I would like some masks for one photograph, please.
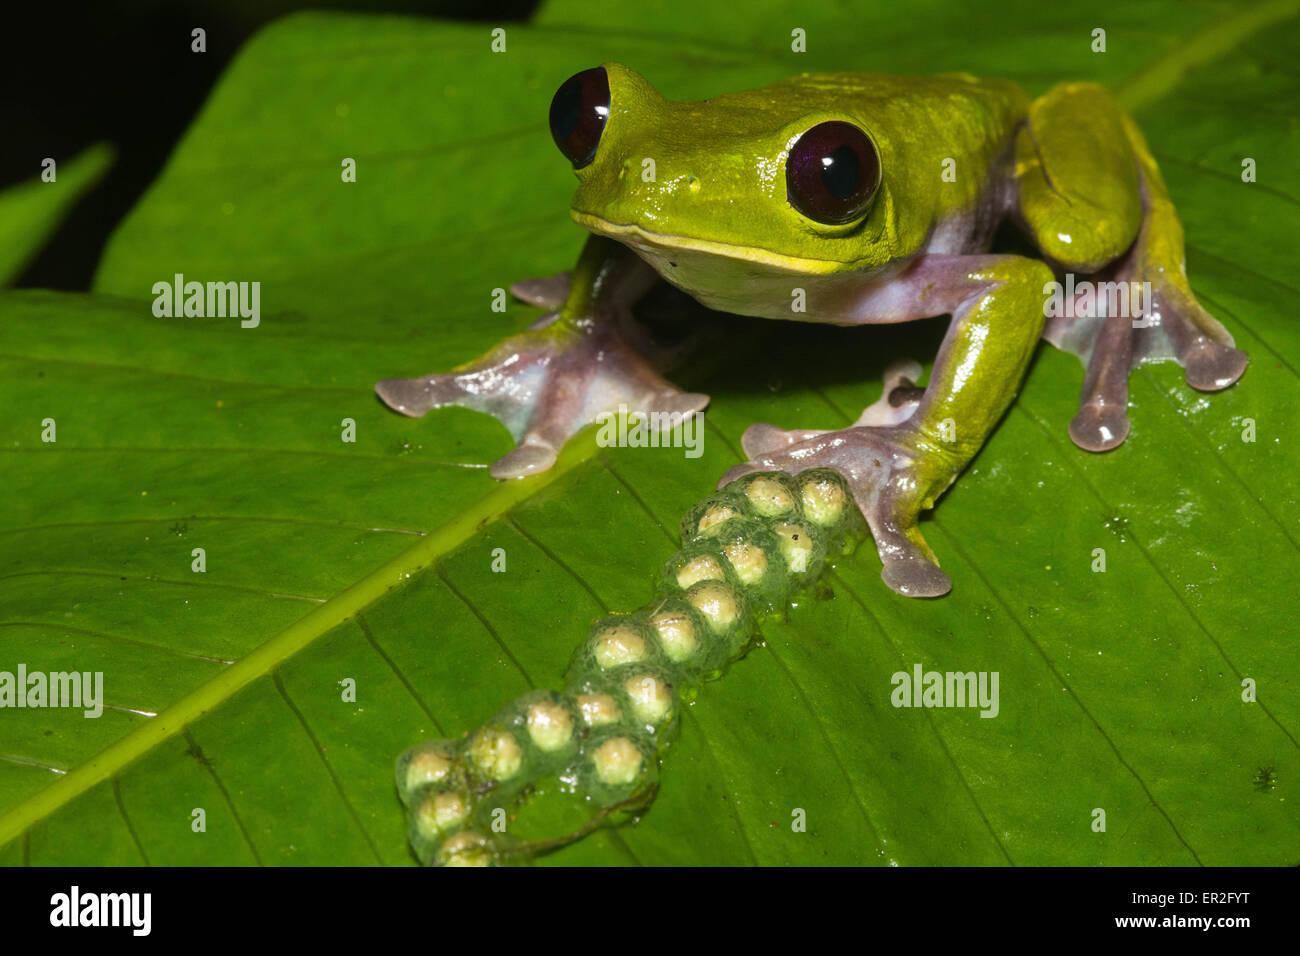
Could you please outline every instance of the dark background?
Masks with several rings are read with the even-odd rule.
[[[117,154],[107,173],[82,198],[16,281],[15,286],[88,291],[103,245],[163,166],[230,60],[253,33],[272,20],[300,10],[331,10],[504,22],[528,20],[539,0],[200,0],[85,0],[44,4],[14,3],[0,18],[0,190],[37,177],[44,156],[65,162],[96,142],[111,142]],[[191,53],[192,29],[206,29],[207,53]]]

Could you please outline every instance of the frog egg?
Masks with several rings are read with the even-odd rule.
[[[767,555],[761,547],[742,538],[734,540],[725,545],[722,550],[731,564],[741,582],[746,585],[756,584],[766,575],[768,568]]]
[[[490,779],[500,782],[512,778],[520,771],[523,761],[523,751],[517,739],[508,731],[501,728],[488,726],[481,729],[472,739],[469,751],[471,759],[477,769]]]
[[[438,866],[467,867],[479,867],[491,865],[494,861],[494,856],[489,839],[485,835],[470,831],[463,831],[448,838],[442,845],[434,861]]]
[[[588,727],[600,727],[616,722],[621,719],[622,713],[618,703],[612,695],[601,693],[585,693],[577,696],[576,700],[580,714]]]
[[[650,650],[648,643],[640,628],[633,619],[624,617],[597,622],[593,627],[589,643],[590,657],[601,670],[638,662],[647,658]]]
[[[790,479],[781,472],[753,474],[740,479],[734,483],[749,501],[755,513],[766,518],[788,515],[794,511],[798,500]]]
[[[690,542],[710,533],[714,529],[728,521],[738,517],[746,517],[752,514],[752,507],[744,495],[722,490],[707,497],[693,507],[682,520],[682,541]]]
[[[716,633],[722,633],[729,629],[741,615],[743,608],[742,599],[730,585],[721,581],[704,581],[694,585],[687,591],[686,600],[702,614]]]
[[[423,787],[442,784],[451,778],[455,766],[456,748],[454,741],[430,741],[409,749],[399,757],[396,767],[396,784],[405,805],[411,795]]]
[[[679,586],[683,589],[687,589],[697,582],[703,580],[725,580],[725,572],[720,562],[713,556],[709,554],[701,554],[685,561],[676,571],[675,578]]]
[[[547,700],[543,700],[535,702],[527,709],[526,724],[530,739],[542,752],[551,753],[561,749],[571,741],[573,736],[573,721],[568,709],[558,702]]]
[[[671,684],[652,673],[640,673],[628,677],[624,683],[624,690],[628,698],[634,716],[643,723],[652,726],[660,724],[671,712],[674,700]]]
[[[712,580],[726,580],[728,576],[727,565],[715,540],[690,542],[680,551],[671,557],[661,568],[656,580],[656,590],[670,594],[688,589],[699,581]]]
[[[734,510],[729,505],[721,504],[707,509],[699,518],[696,529],[699,534],[705,534],[711,529],[733,518],[740,517],[740,513]]]
[[[761,602],[778,602],[785,592],[788,578],[784,562],[779,558],[779,543],[765,522],[756,519],[744,518],[733,520],[717,532],[717,547],[725,558],[732,577],[728,579],[742,588],[745,594]]]
[[[691,614],[683,609],[666,609],[653,613],[648,622],[653,630],[666,657],[671,661],[677,663],[690,659],[699,650],[700,642],[695,621]]]
[[[645,760],[641,750],[632,739],[624,736],[614,736],[608,738],[595,748],[591,755],[591,764],[600,782],[608,786],[625,786],[635,782],[642,772]]]
[[[413,810],[412,823],[417,829],[419,837],[428,842],[452,831],[464,823],[470,813],[470,798],[468,793],[461,791],[428,793]]]
[[[809,520],[820,527],[828,528],[838,524],[844,519],[850,498],[844,481],[839,475],[826,469],[814,469],[801,473],[797,478],[803,513]]]
[[[807,573],[813,564],[815,541],[811,530],[799,524],[783,523],[773,527],[782,556],[791,572],[796,574]]]

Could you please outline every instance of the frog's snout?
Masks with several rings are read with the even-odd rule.
[[[622,181],[630,179],[634,186],[647,191],[663,191],[661,187],[668,186],[671,192],[685,191],[695,195],[702,189],[702,177],[695,171],[668,173],[659,168],[658,161],[652,156],[637,157],[630,156],[622,162],[618,172],[618,179]]]

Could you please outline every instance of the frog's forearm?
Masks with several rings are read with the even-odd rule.
[[[407,809],[411,846],[422,863],[500,863],[579,834],[498,834],[492,825],[495,810],[514,807],[545,777],[568,781],[589,804],[598,823],[610,809],[651,798],[661,753],[676,727],[683,693],[716,676],[747,649],[756,619],[772,608],[783,608],[790,595],[820,574],[826,554],[864,531],[844,480],[831,470],[814,469],[793,477],[778,473],[752,474],[733,482],[692,509],[683,521],[683,548],[664,565],[655,599],[638,611],[597,620],[576,656],[563,692],[535,691],[503,707],[492,719],[460,740],[427,741],[397,760],[397,790]]]
[[[924,396],[912,420],[898,427],[918,450],[933,457],[937,468],[949,471],[938,494],[976,454],[1016,394],[1044,324],[1045,285],[1053,280],[1051,270],[1041,262],[1010,255],[988,255],[944,260],[929,256],[923,272],[937,283],[930,300],[941,299],[952,311],[953,319],[934,364]]]
[[[922,535],[918,521],[975,455],[1015,395],[1044,322],[1044,287],[1053,277],[1044,263],[1011,255],[965,256],[928,255],[919,258],[886,285],[869,287],[856,298],[855,309],[891,322],[952,312],[953,318],[921,401],[907,420],[883,427],[857,425],[840,431],[783,431],[762,423],[747,431],[742,442],[752,461],[725,476],[733,478],[748,471],[778,469],[789,472],[815,466],[831,467],[845,477],[870,528],[882,561],[882,577],[893,590],[917,598],[945,594],[952,586]]]
[[[553,327],[572,328],[589,321],[594,311],[601,306],[632,306],[644,296],[658,279],[654,271],[625,246],[613,240],[589,234],[571,276],[569,294],[560,310],[559,318]]]
[[[654,271],[622,244],[597,235],[588,235],[574,269],[550,277],[522,280],[511,285],[510,290],[517,298],[536,306],[556,310],[555,314],[534,328],[574,327],[602,305],[634,305],[656,281]]]
[[[1045,322],[1044,304],[1053,275],[1049,267],[1040,261],[1013,255],[930,255],[917,256],[902,272],[883,283],[870,283],[843,306],[847,322],[897,322],[949,314],[953,316],[919,405],[907,421],[892,427],[888,433],[917,458],[924,458],[939,484],[937,496],[976,453],[1016,394]]]

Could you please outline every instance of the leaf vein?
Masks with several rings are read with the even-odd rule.
[[[129,644],[194,660],[227,666],[235,662],[228,660],[194,653],[118,635],[94,630],[49,622],[17,620],[0,622],[0,627],[22,627],[45,628],[90,636],[118,643]]]
[[[52,569],[33,570],[0,574],[0,581],[25,577],[40,576],[67,576],[105,578],[134,583],[151,583],[182,587],[191,587],[237,591],[275,599],[292,600],[316,604],[324,604],[326,599],[295,594],[277,592],[245,586],[224,584],[205,580],[185,581],[142,575],[120,575],[109,572],[56,568]]]
[[[382,865],[384,861],[368,831],[363,824],[355,808],[344,790],[341,782],[314,732],[303,714],[288,694],[278,670],[272,672],[272,681],[280,696],[296,718],[307,737],[315,754],[328,775],[338,797],[352,821],[362,836],[378,863]]]
[[[1148,564],[1201,632],[1217,650],[1220,656],[1238,679],[1242,677],[1241,672],[1212,633],[1188,603],[1185,597],[1173,583],[1136,534],[1129,532],[1133,542]],[[1061,455],[1078,477],[1081,484],[1106,511],[1112,507],[1104,498],[1069,454]],[[1060,452],[1065,450],[1055,437],[1045,421],[1030,411],[1023,401],[1018,401],[1014,407],[1031,420],[1035,425]],[[1264,711],[1283,734],[1300,750],[1300,742],[1261,701],[1256,703]]]
[[[207,759],[195,759],[204,768],[212,778],[220,793],[256,863],[260,867],[265,866],[260,854],[245,825],[230,795],[215,768]],[[189,752],[197,755],[203,752],[187,726],[181,733],[189,745]]]
[[[446,737],[446,733],[438,720],[420,695],[378,642],[363,615],[359,613],[354,619],[366,639],[370,643],[377,654],[383,659],[390,670],[405,688],[417,705],[430,721],[439,737]]]

